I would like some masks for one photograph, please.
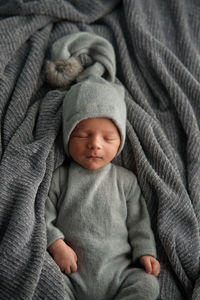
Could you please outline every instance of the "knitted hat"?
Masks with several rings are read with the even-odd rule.
[[[124,145],[125,140],[126,118],[126,106],[124,100],[124,89],[120,86],[114,83],[109,82],[101,77],[91,76],[89,78],[72,86],[65,96],[63,104],[63,136],[65,151],[69,156],[68,149],[68,144],[70,136],[73,130],[80,121],[88,118],[103,117],[111,119],[115,124],[120,132],[121,138],[121,143],[118,151],[118,155],[120,153]]]
[[[103,117],[111,119],[115,124],[119,131],[121,136],[121,143],[117,154],[120,153],[124,145],[125,140],[126,118],[126,107],[124,99],[124,90],[122,86],[114,83],[116,70],[115,61],[115,54],[112,45],[105,39],[94,34],[86,32],[80,32],[68,35],[58,40],[53,44],[51,52],[52,62],[65,61],[84,53],[90,56],[95,63],[77,75],[76,82],[66,93],[63,103],[63,135],[64,147],[67,154],[69,157],[68,147],[69,139],[72,132],[78,123],[83,120],[90,118]]]

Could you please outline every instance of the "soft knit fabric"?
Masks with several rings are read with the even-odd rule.
[[[64,238],[69,246],[74,250],[78,258],[78,270],[69,276],[74,292],[75,299],[85,299],[110,300],[115,298],[127,275],[130,271],[131,263],[135,263],[140,256],[147,254],[156,256],[155,243],[145,202],[137,182],[135,175],[131,172],[119,166],[116,166],[110,163],[99,169],[95,170],[88,170],[73,162],[69,166],[65,164],[57,169],[53,177],[46,208],[47,236],[47,242],[49,246],[56,240],[60,238]],[[138,282],[138,290],[134,288],[135,295],[132,293],[132,299],[149,299],[143,291],[142,275],[136,275]],[[158,295],[158,283],[154,280],[156,286],[152,285],[148,295],[155,295],[150,299],[155,300]],[[151,275],[148,280],[152,282]]]
[[[0,118],[1,122],[0,147],[0,299],[33,299],[64,300],[64,285],[60,270],[46,251],[46,227],[44,217],[44,207],[53,171],[59,165],[63,162],[64,156],[56,136],[61,128],[61,107],[65,91],[52,89],[44,83],[43,65],[53,42],[69,33],[84,31],[92,32],[109,40],[114,47],[117,61],[117,76],[126,90],[126,101],[128,109],[127,138],[124,149],[117,162],[135,172],[149,209],[152,225],[155,232],[159,259],[161,263],[160,286],[160,300],[174,299],[179,300],[188,299],[199,300],[200,288],[200,238],[199,234],[200,214],[200,83],[200,35],[199,0],[114,0],[110,1],[98,0],[71,1],[65,0],[39,0],[35,1],[3,0],[0,4],[0,35],[1,39],[0,64]]]

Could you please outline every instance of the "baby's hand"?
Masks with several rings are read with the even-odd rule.
[[[61,271],[67,274],[69,274],[72,272],[76,272],[77,270],[77,256],[76,254],[71,247],[68,246],[62,239],[58,239],[48,247],[49,252],[52,254],[53,258],[59,267],[60,267]]]
[[[145,271],[149,274],[151,274],[157,277],[159,275],[160,271],[160,264],[153,256],[147,255],[145,255],[140,257],[140,263],[145,267]]]

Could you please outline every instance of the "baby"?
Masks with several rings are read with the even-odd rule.
[[[131,171],[110,162],[122,151],[125,140],[126,118],[126,107],[124,99],[124,89],[120,86],[97,76],[90,76],[85,80],[73,85],[66,94],[63,104],[63,138],[64,146],[67,156],[71,159],[70,163],[66,162],[56,170],[53,176],[48,198],[46,204],[47,244],[48,250],[64,274],[66,293],[66,299],[91,300],[108,300],[115,299],[132,300],[136,299],[149,300],[157,299],[159,294],[159,286],[157,278],[161,268],[156,258],[156,248],[147,208],[135,175]]]

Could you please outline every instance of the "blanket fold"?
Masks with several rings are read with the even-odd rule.
[[[13,1],[2,1],[0,5],[0,117],[1,121],[0,132],[0,271],[0,299],[64,299],[64,276],[46,251],[46,231],[44,217],[44,207],[53,171],[65,158],[59,137],[61,125],[62,100],[65,94],[64,90],[54,89],[45,82],[44,64],[53,42],[65,35],[81,31],[88,31],[106,39],[114,46],[117,63],[117,80],[126,88],[126,102],[128,110],[127,131],[127,138],[124,149],[116,163],[122,164],[136,173],[151,216],[152,226],[156,236],[158,256],[161,263],[160,286],[160,299],[191,299],[195,300],[199,299],[200,283],[200,267],[199,263],[200,251],[199,225],[200,221],[200,101],[200,20],[199,16],[200,8],[197,0],[156,0],[90,1],[17,0]]]

